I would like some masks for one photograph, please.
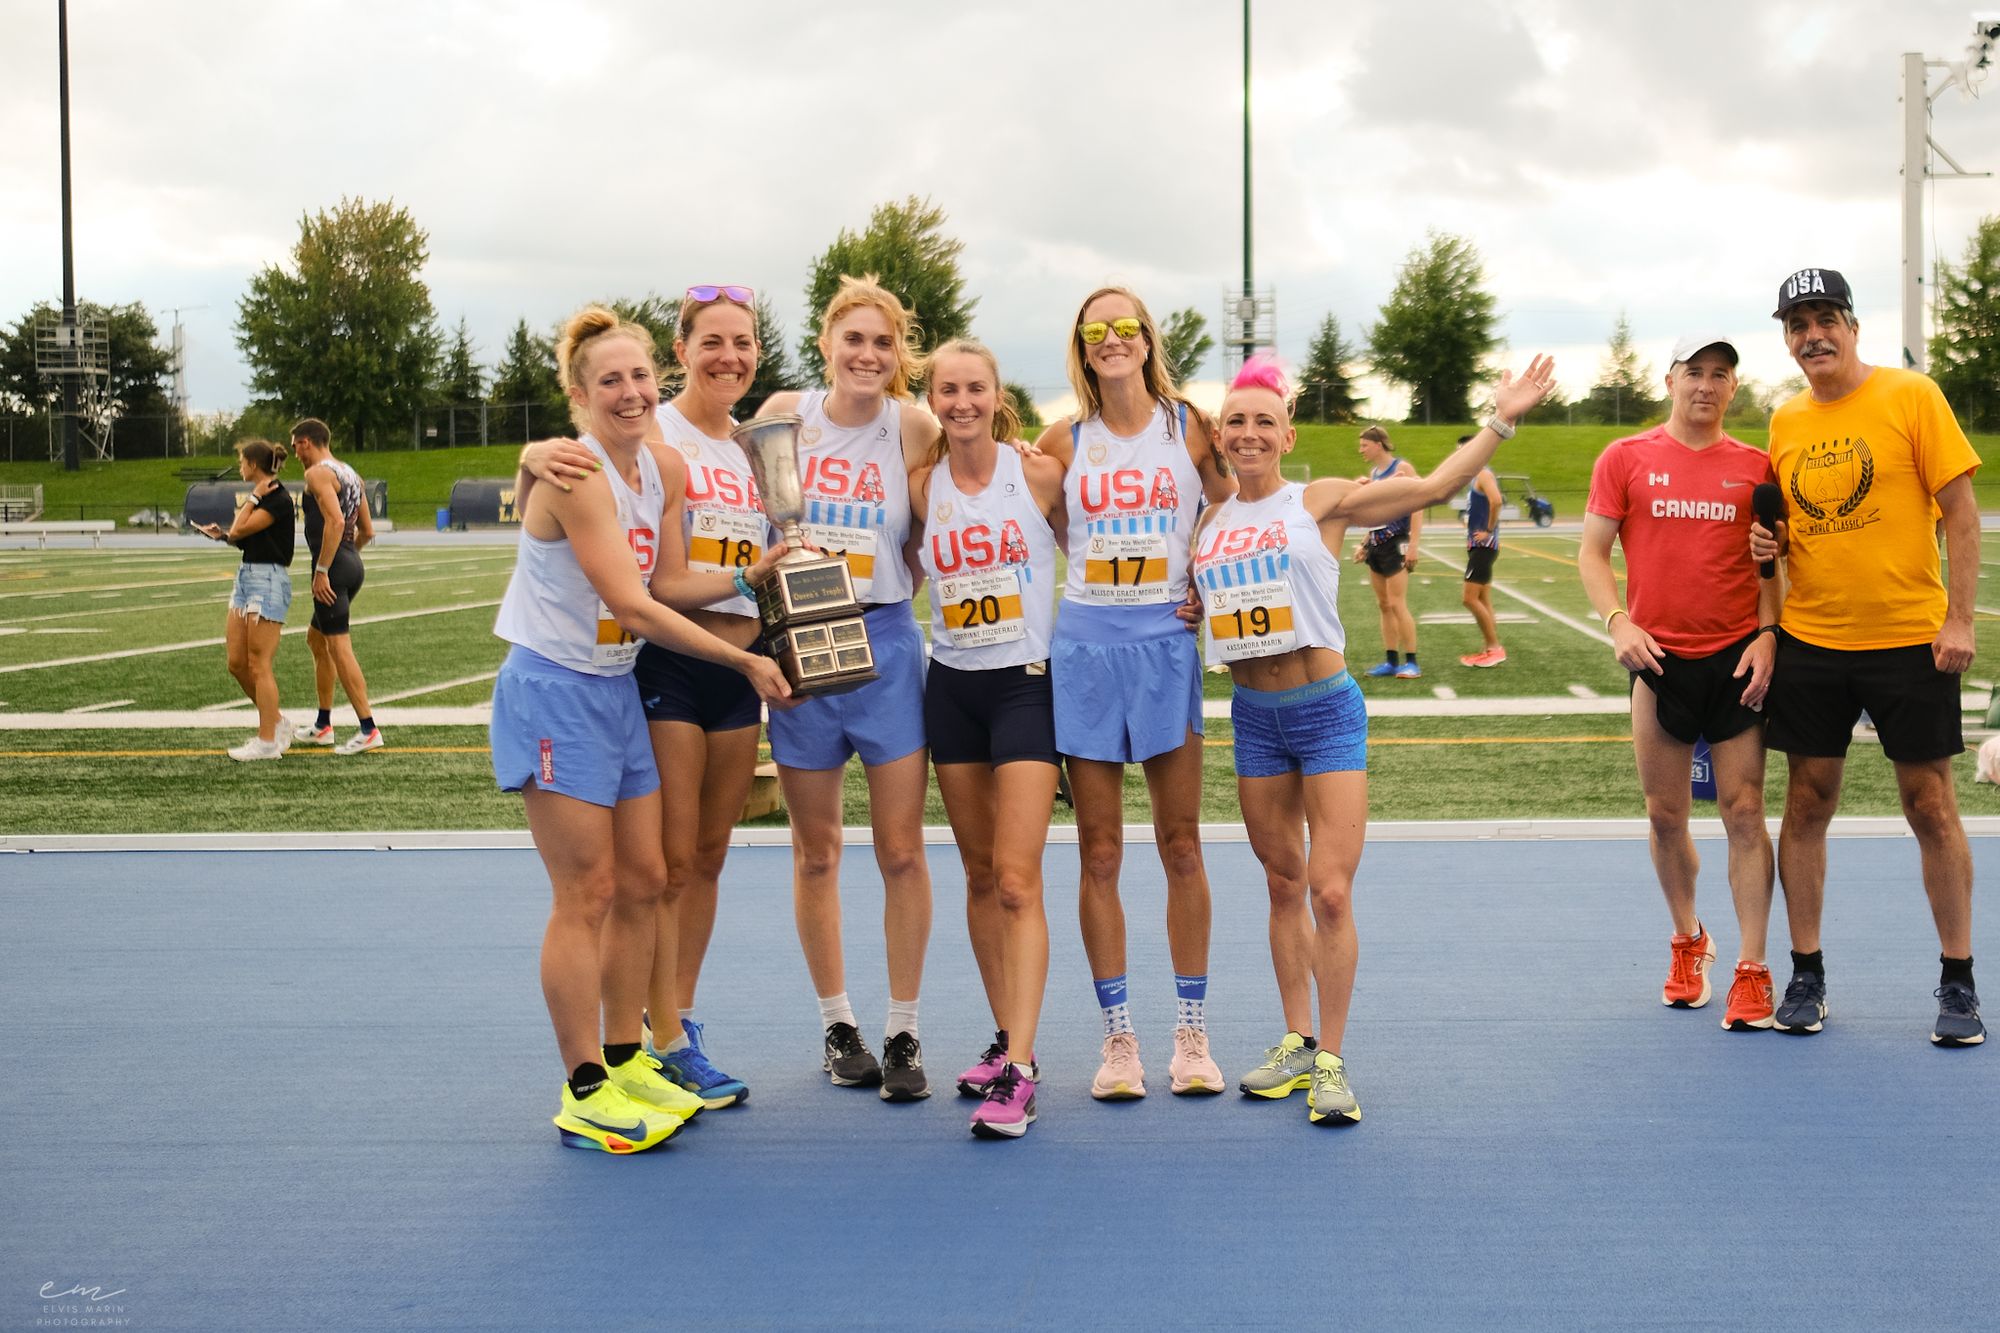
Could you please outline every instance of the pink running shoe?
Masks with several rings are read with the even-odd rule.
[[[1100,1100],[1143,1098],[1146,1094],[1139,1054],[1139,1043],[1135,1033],[1123,1032],[1108,1037],[1103,1044],[1103,1061],[1093,1080],[1091,1095]]]
[[[959,1076],[957,1085],[960,1096],[983,1097],[987,1087],[1008,1063],[1005,1036],[1001,1033],[996,1033],[996,1040],[988,1046],[978,1061]]]
[[[1000,1071],[988,1085],[983,1101],[970,1118],[970,1129],[975,1136],[985,1138],[1020,1138],[1037,1117],[1035,1099],[1037,1080],[1023,1075],[1013,1063],[1004,1063]]]
[[[1210,1056],[1206,1031],[1182,1025],[1174,1033],[1175,1053],[1170,1062],[1170,1090],[1175,1096],[1199,1093],[1219,1094],[1224,1090],[1220,1069]]]

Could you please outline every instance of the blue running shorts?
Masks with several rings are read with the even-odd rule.
[[[1245,778],[1273,777],[1296,772],[1305,775],[1367,770],[1367,715],[1363,693],[1345,670],[1332,677],[1283,691],[1262,691],[1236,686],[1231,705],[1236,773]]]
[[[493,774],[501,791],[520,791],[532,780],[539,788],[606,808],[654,792],[661,786],[637,689],[630,675],[600,676],[574,671],[516,644],[511,649],[495,681],[490,729]]]
[[[771,710],[767,722],[773,758],[781,766],[802,770],[822,770],[842,767],[850,756],[858,753],[864,765],[875,766],[893,761],[925,748],[924,687],[927,659],[923,637],[917,626],[910,601],[869,606],[864,615],[879,679],[845,694],[811,698],[788,710]]]
[[[1056,747],[1064,755],[1105,762],[1136,763],[1179,749],[1192,733],[1201,734],[1201,662],[1197,636],[1174,613],[1174,606],[1127,608],[1064,602],[1059,611],[1051,647]]]

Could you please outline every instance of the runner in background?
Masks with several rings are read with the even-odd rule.
[[[1494,473],[1490,468],[1481,468],[1467,493],[1467,507],[1465,515],[1467,563],[1463,578],[1462,602],[1482,633],[1483,650],[1460,658],[1461,665],[1477,668],[1494,668],[1508,660],[1500,641],[1490,598],[1494,567],[1499,555],[1499,528],[1503,498]],[[1467,434],[1456,441],[1461,447],[1473,438]]]
[[[299,726],[292,739],[308,744],[335,746],[331,714],[337,680],[359,718],[356,734],[334,747],[337,755],[352,755],[383,747],[384,741],[373,717],[364,675],[353,650],[350,630],[351,606],[366,577],[359,551],[373,539],[374,529],[361,478],[352,467],[332,455],[330,428],[320,419],[306,418],[291,428],[292,449],[302,461],[307,494],[304,516],[305,539],[314,563],[312,616],[307,638],[314,661],[318,712],[313,724]]]
[[[1385,652],[1384,661],[1364,672],[1368,677],[1414,679],[1423,675],[1417,660],[1417,629],[1408,605],[1408,577],[1416,569],[1423,517],[1420,512],[1395,516],[1368,532],[1354,552],[1353,560],[1366,564],[1377,603]],[[1419,474],[1411,463],[1396,456],[1388,433],[1380,426],[1369,426],[1359,434],[1358,451],[1369,469],[1365,480],[1373,482],[1395,477],[1412,478]]]

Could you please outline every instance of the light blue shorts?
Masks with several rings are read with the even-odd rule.
[[[1101,607],[1066,601],[1060,607],[1051,646],[1056,748],[1064,755],[1106,762],[1135,763],[1181,748],[1191,732],[1201,734],[1201,665],[1198,638],[1175,614],[1171,604],[1156,608]]]
[[[865,620],[879,678],[862,688],[838,695],[811,698],[789,710],[770,710],[767,723],[773,758],[781,766],[802,770],[824,770],[842,767],[850,756],[858,754],[865,765],[876,767],[925,748],[924,694],[927,659],[910,601],[866,607]]]
[[[630,675],[600,676],[572,670],[515,644],[503,664],[494,685],[490,731],[492,769],[501,791],[520,791],[532,780],[539,788],[606,808],[657,791],[660,782],[637,687]]]
[[[1278,776],[1294,772],[1308,775],[1367,770],[1367,715],[1363,693],[1346,670],[1332,677],[1283,691],[1262,691],[1236,686],[1231,705],[1236,773],[1239,777],[1256,778]]]
[[[238,566],[229,603],[232,610],[280,624],[285,623],[292,598],[292,583],[286,567],[268,563],[245,563]]]

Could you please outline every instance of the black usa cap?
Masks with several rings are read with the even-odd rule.
[[[1831,269],[1807,268],[1792,274],[1781,284],[1777,306],[1772,318],[1782,319],[1788,310],[1798,305],[1813,302],[1826,302],[1853,311],[1850,287],[1841,273]]]

